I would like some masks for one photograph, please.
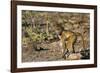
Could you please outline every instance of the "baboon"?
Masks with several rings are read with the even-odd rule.
[[[69,57],[70,53],[75,53],[74,45],[77,39],[77,36],[81,36],[83,45],[83,48],[85,48],[84,44],[84,40],[82,35],[81,34],[77,32],[73,32],[68,30],[64,31],[60,34],[62,35],[59,35],[60,41],[61,39],[62,46],[64,50],[63,51],[63,57],[65,57],[66,53]]]
[[[61,34],[60,36],[59,34],[60,41],[61,39],[62,46],[64,50],[63,51],[63,56],[64,58],[67,53],[67,58],[70,54],[71,53],[75,53],[74,45],[77,39],[77,36],[81,36],[82,40],[83,45],[82,43],[83,47],[84,48],[85,48],[84,44],[84,40],[82,35],[79,33],[74,32],[67,30],[65,32],[64,30]]]
[[[74,48],[74,45],[76,41],[78,36],[80,36],[82,40],[82,42],[83,44],[82,45],[83,45],[83,49],[85,49],[85,44],[84,44],[84,40],[82,34],[77,32],[73,32],[69,30],[64,30],[64,28],[60,27],[60,30],[59,27],[57,28],[56,32],[57,32],[57,34],[61,42],[62,48],[63,48],[63,56],[62,57],[65,58],[67,54],[67,57],[72,53],[75,53],[75,48]],[[62,29],[61,28],[62,28]],[[59,31],[58,30],[59,30]]]

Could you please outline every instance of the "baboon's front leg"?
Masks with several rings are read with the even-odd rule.
[[[66,56],[67,54],[67,58],[70,54],[68,50],[69,49],[64,49],[63,54],[63,56],[62,57],[66,59]]]
[[[69,53],[73,53],[73,47],[72,42],[69,41],[65,44],[67,45],[66,48],[67,48]]]
[[[62,43],[63,47],[63,56],[62,57],[66,59],[66,55],[67,57],[71,54],[70,53],[67,47],[67,41],[63,41],[63,45]]]
[[[70,54],[75,53],[74,46],[74,44],[75,38],[71,38],[70,40],[70,38],[66,41],[65,42],[65,46],[64,50],[63,55],[65,58],[68,58]]]
[[[68,40],[66,44],[67,44],[67,47],[70,53],[75,53],[74,45],[76,40],[76,36],[71,36]]]
[[[63,48],[62,53],[62,58],[65,58],[65,56],[68,50],[66,48],[66,43],[64,39],[61,39],[62,47]]]

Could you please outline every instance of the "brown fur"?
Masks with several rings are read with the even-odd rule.
[[[68,30],[66,31],[62,31],[61,35],[59,37],[61,41],[63,49],[63,56],[64,58],[67,53],[69,57],[70,53],[75,53],[74,45],[77,39],[77,35],[81,36],[83,43],[83,48],[85,48],[84,44],[84,40],[82,35],[79,33],[73,32]]]

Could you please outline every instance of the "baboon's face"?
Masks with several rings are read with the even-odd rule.
[[[61,29],[62,28],[57,26],[55,29],[55,33],[58,35],[62,35],[61,34],[63,30]]]

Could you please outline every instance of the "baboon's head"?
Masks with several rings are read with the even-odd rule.
[[[64,31],[64,29],[61,25],[57,25],[55,28],[55,32],[57,35],[61,35],[62,31]]]

